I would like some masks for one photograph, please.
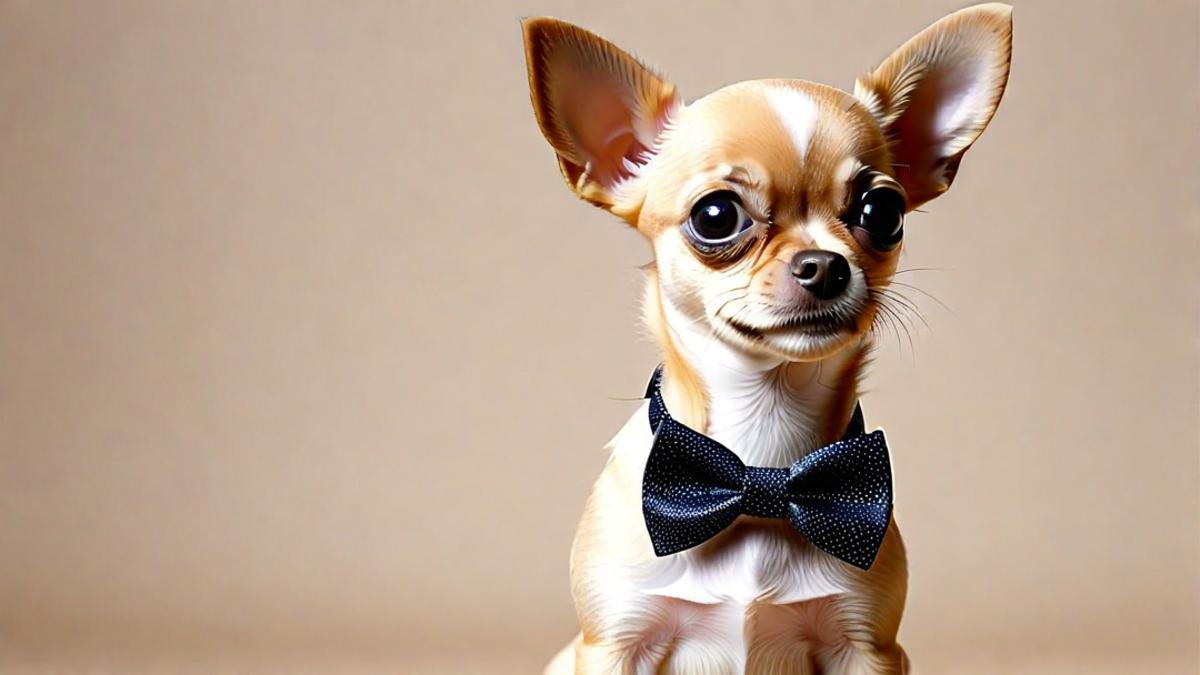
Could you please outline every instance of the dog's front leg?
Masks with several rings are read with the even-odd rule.
[[[637,654],[627,647],[608,641],[589,641],[585,639],[576,644],[576,664],[575,675],[641,675],[635,660]],[[643,663],[652,667],[639,669],[651,674],[656,672],[650,659],[642,659]]]
[[[883,647],[864,642],[852,641],[825,651],[820,656],[819,661],[823,673],[827,675],[908,675],[910,668],[907,656],[902,648],[896,643]]]
[[[576,644],[576,666],[575,675],[652,675],[686,673],[688,670],[679,671],[680,666],[673,657],[676,645],[673,639],[667,639],[652,638],[643,640],[636,645],[620,644],[607,641],[590,642],[583,640]]]

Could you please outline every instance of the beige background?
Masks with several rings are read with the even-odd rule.
[[[567,586],[566,554],[582,501],[604,458],[601,447],[633,410],[656,356],[636,326],[638,271],[650,253],[636,234],[570,196],[535,125],[528,100],[518,17],[552,13],[602,32],[668,72],[690,99],[735,80],[784,75],[842,85],[961,1],[550,2],[17,1],[0,2],[0,672],[76,672],[105,662],[120,672],[314,672],[335,668],[384,672],[532,672],[575,631]],[[911,552],[911,596],[903,637],[922,673],[1195,673],[1198,653],[1198,453],[1198,12],[1194,2],[1017,1],[1012,84],[993,124],[965,161],[954,189],[910,221],[905,268],[940,268],[902,276],[950,308],[909,289],[931,326],[882,350],[865,410],[895,443],[900,518]]]

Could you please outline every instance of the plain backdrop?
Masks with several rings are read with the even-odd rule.
[[[601,32],[668,74],[689,100],[742,78],[797,77],[844,87],[922,27],[967,3],[951,0],[560,2],[10,0],[0,3],[0,672],[120,672],[318,672],[320,668],[422,673],[533,673],[576,632],[567,581],[567,553],[583,500],[605,458],[602,447],[635,408],[657,354],[637,324],[640,271],[651,252],[636,233],[570,195],[531,114],[518,18],[549,13]],[[1012,81],[993,124],[967,156],[952,191],[909,220],[902,287],[929,323],[886,341],[864,405],[894,444],[899,519],[910,550],[911,591],[902,637],[921,673],[1196,673],[1199,640],[1200,282],[1197,185],[1200,11],[1188,1],[1016,0]]]

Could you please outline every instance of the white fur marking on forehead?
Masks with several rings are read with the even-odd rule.
[[[842,254],[851,262],[851,267],[856,268],[853,262],[853,250],[841,239],[830,232],[828,224],[818,221],[813,221],[803,225],[803,231],[807,240],[821,249]]]
[[[838,166],[834,173],[834,184],[841,185],[850,181],[860,169],[864,166],[860,160],[854,156],[850,156],[843,160]]]
[[[804,92],[791,88],[773,87],[767,90],[767,95],[774,109],[793,140],[801,161],[805,159],[810,141],[817,123],[818,109],[815,101]]]

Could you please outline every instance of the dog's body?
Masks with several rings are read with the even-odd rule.
[[[898,664],[903,657],[894,641],[905,601],[906,571],[900,534],[893,526],[871,571],[859,571],[816,549],[786,522],[745,519],[701,547],[657,559],[644,532],[639,491],[652,436],[643,407],[610,443],[611,456],[586,505],[572,558],[572,575],[579,614],[591,641],[569,647],[549,673],[807,673],[878,672],[873,663]],[[710,376],[711,417],[707,434],[728,447],[752,449],[738,454],[748,464],[784,466],[837,438],[827,415],[844,405],[842,392],[828,387],[831,381],[856,375],[861,351],[848,349],[845,357],[815,364],[741,363],[741,356],[715,344],[705,351],[706,338],[695,334],[696,353],[685,347],[689,359],[705,354],[700,372]],[[858,670],[841,670],[833,664],[861,662]],[[839,410],[831,416],[844,425],[849,412]]]
[[[858,399],[858,382],[872,346],[872,326],[897,265],[904,214],[948,189],[963,154],[991,119],[1007,81],[1011,26],[1009,7],[990,4],[953,14],[911,40],[875,71],[859,80],[854,97],[824,85],[792,80],[761,80],[732,85],[685,106],[670,85],[610,43],[571,25],[544,18],[524,22],[534,108],[568,182],[581,197],[631,223],[653,244],[656,260],[647,288],[645,319],[664,350],[663,401],[677,420],[733,450],[748,466],[785,467],[841,437]],[[705,544],[673,555],[656,557],[644,523],[640,490],[653,435],[643,406],[609,444],[610,457],[586,504],[571,555],[572,588],[582,632],[550,663],[547,674],[904,673],[908,662],[896,640],[906,597],[907,573],[903,543],[893,520],[870,570],[859,570],[816,548],[787,522],[745,517]]]

